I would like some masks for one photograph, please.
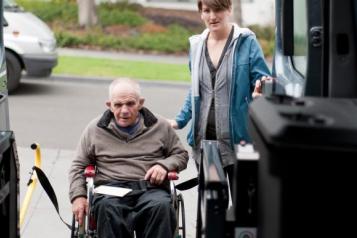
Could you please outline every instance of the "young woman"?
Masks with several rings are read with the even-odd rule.
[[[201,17],[207,28],[201,34],[190,37],[190,65],[192,86],[181,110],[175,120],[168,120],[175,129],[183,129],[192,118],[192,126],[188,138],[188,143],[193,147],[193,156],[198,165],[200,161],[200,144],[203,139],[216,140],[219,148],[223,166],[231,182],[233,171],[233,166],[236,158],[234,154],[234,144],[250,140],[247,130],[247,119],[248,105],[254,96],[259,96],[261,92],[261,80],[270,79],[270,73],[265,61],[261,48],[253,32],[230,22],[232,11],[232,0],[198,0],[198,7]]]

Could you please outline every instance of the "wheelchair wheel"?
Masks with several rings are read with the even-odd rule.
[[[96,225],[96,224],[92,207],[94,196],[94,188],[92,187],[90,187],[88,191],[88,204],[90,204],[88,209],[89,211],[89,213],[87,214],[87,218],[86,225],[87,223],[86,232],[88,238],[97,238]]]
[[[177,197],[177,212],[178,232],[176,237],[179,238],[186,238],[186,234],[185,217],[185,213],[184,202],[183,198],[181,194],[178,194]]]
[[[73,215],[72,221],[71,238],[98,238],[96,231],[96,224],[95,226],[93,211],[91,210],[91,206],[89,206],[88,211],[89,209],[89,214],[87,214],[84,218],[82,227],[78,225],[80,224],[75,220],[75,216]],[[88,198],[87,199],[89,204],[92,204],[93,200],[93,188],[89,188]]]
[[[75,218],[75,217],[73,214],[72,221],[71,234],[71,238],[78,238],[78,227],[76,226],[77,224]]]

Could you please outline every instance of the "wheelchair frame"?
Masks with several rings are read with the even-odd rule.
[[[93,165],[88,165],[85,169],[84,174],[86,181],[87,191],[88,209],[88,213],[85,217],[83,224],[79,227],[78,221],[77,223],[73,214],[72,223],[71,238],[98,238],[96,231],[96,225],[93,212],[91,206],[93,200],[94,192],[94,177],[96,173],[96,167]],[[168,178],[170,181],[170,193],[171,197],[172,205],[174,209],[177,222],[175,233],[173,238],[185,238],[186,236],[185,216],[184,201],[182,194],[178,194],[173,181],[179,179],[176,172],[168,172]]]

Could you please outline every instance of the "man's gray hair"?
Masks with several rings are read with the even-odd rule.
[[[141,90],[140,86],[138,82],[129,78],[121,78],[113,80],[109,87],[109,98],[110,100],[113,94],[113,91],[117,85],[125,85],[132,88],[135,93],[136,93],[138,97],[141,97]]]

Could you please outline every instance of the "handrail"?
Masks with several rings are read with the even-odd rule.
[[[21,228],[26,214],[34,191],[37,184],[37,178],[36,173],[33,169],[31,177],[29,180],[28,184],[28,188],[21,207],[20,214],[20,226]],[[40,145],[36,143],[34,143],[31,145],[31,149],[35,150],[35,166],[39,168],[41,168],[41,156]]]

